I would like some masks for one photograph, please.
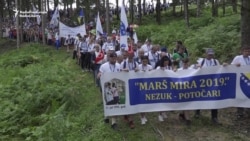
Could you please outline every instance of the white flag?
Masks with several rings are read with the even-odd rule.
[[[58,20],[60,17],[58,8],[57,6],[53,14],[52,18],[50,22],[51,25],[57,26],[59,24],[59,20]]]
[[[99,11],[97,15],[96,26],[96,39],[97,39],[101,36],[99,35],[104,33],[103,32],[102,26],[100,20],[99,13]]]
[[[133,37],[135,45],[136,43],[137,45],[138,39],[136,32],[134,31]]]
[[[120,18],[121,16],[120,20],[121,18],[120,25],[120,48],[125,48],[125,50],[128,50],[128,45],[127,40],[128,36],[127,35],[127,31],[128,23],[126,14],[125,9],[123,4],[122,3],[121,9],[121,13]]]

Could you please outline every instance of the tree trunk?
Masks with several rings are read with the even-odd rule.
[[[20,22],[19,20],[20,26],[19,24],[20,29],[19,27],[19,33],[20,37],[19,40],[20,38],[20,43],[24,42],[23,41],[23,18],[19,18]],[[20,1],[19,5],[20,11],[23,11],[24,9],[22,2],[24,1],[20,0],[19,3]]]
[[[223,12],[223,16],[225,16],[225,0],[222,0],[222,6]]]
[[[199,17],[200,17],[201,11],[201,0],[197,0],[197,7],[196,16]]]
[[[8,0],[6,0],[7,4],[7,9],[9,14],[9,18],[12,18],[12,13],[11,15],[12,11],[11,13],[12,10],[10,8],[10,1]]]
[[[143,0],[143,15],[146,15],[146,0]]]
[[[186,25],[189,29],[189,15],[188,4],[188,0],[184,0],[184,7],[185,19]]]
[[[212,8],[212,15],[213,17],[217,17],[218,15],[218,0],[211,0]]]
[[[130,0],[130,17],[131,23],[134,23],[134,0]]]
[[[139,24],[143,23],[142,22],[142,18],[141,5],[141,0],[138,0],[138,10],[139,16],[138,14],[139,18],[138,16],[139,20]]]
[[[110,29],[110,22],[109,9],[109,0],[106,0],[106,17],[105,15],[106,19],[105,17],[106,23],[106,33],[109,34],[110,32],[109,33]]]
[[[17,41],[17,47],[19,50],[20,44],[19,36],[20,38],[19,29],[19,13],[16,17],[16,31],[17,39],[16,37]],[[16,9],[18,10],[19,8],[18,4],[18,0],[15,0]]]
[[[173,7],[173,12],[172,12],[174,17],[175,15],[176,17],[176,1],[173,1],[172,5]]]
[[[0,17],[0,29],[2,29],[2,19],[4,18],[2,16]],[[3,37],[3,32],[0,30],[0,38],[2,38]],[[3,12],[3,10],[0,10],[1,13]],[[1,14],[1,15],[3,15]]]
[[[84,19],[85,23],[86,23],[90,21],[90,1],[89,0],[85,0],[84,2],[85,8],[84,15],[85,21]]]
[[[46,5],[47,3],[47,10],[48,10],[47,14],[47,18],[50,19],[50,11],[49,0],[47,0]]]
[[[41,15],[42,25],[42,42],[44,46],[46,44],[45,35],[45,14],[43,14]],[[44,4],[45,0],[41,0],[41,8],[43,12],[45,8],[46,10],[45,6],[46,8],[45,2]]]
[[[180,13],[182,16],[183,12],[183,7],[184,3],[183,0],[182,0],[180,1],[181,9]],[[184,0],[185,1],[187,0]]]
[[[58,0],[54,0],[54,8],[55,10],[58,5]]]
[[[4,10],[3,9],[4,1],[0,1],[0,14],[1,12],[0,19],[0,38],[4,37],[3,36],[3,32],[1,31],[3,22],[2,23],[3,19],[3,14]]]
[[[250,39],[249,41],[250,37],[250,1],[248,0],[242,0],[241,9],[241,47],[246,46],[250,47]]]
[[[159,25],[161,24],[161,15],[160,4],[160,0],[157,0],[156,7],[156,20]]]
[[[116,0],[116,11],[117,21],[119,21],[119,2],[120,1]]]
[[[232,4],[233,12],[236,13],[237,13],[237,0],[232,0]]]
[[[76,9],[78,10],[80,7],[80,0],[76,0]]]

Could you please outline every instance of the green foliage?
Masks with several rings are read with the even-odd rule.
[[[93,86],[93,76],[87,73],[82,73],[72,58],[71,54],[67,54],[63,49],[56,51],[53,47],[43,46],[39,44],[26,44],[19,49],[9,51],[1,54],[0,59],[0,78],[0,140],[55,141],[102,141],[125,140],[146,140],[150,141],[163,140],[158,130],[164,131],[166,140],[173,140],[172,136],[177,133],[171,131],[172,127],[175,131],[185,130],[189,136],[203,128],[210,130],[215,129],[211,126],[207,127],[209,119],[205,118],[200,120],[196,120],[191,129],[186,128],[176,121],[176,117],[172,117],[165,123],[158,123],[156,119],[158,113],[153,113],[147,116],[149,120],[148,124],[144,126],[140,126],[139,120],[138,116],[134,116],[136,127],[132,132],[128,127],[126,122],[118,121],[121,132],[113,131],[110,126],[103,123],[103,111],[102,98],[98,89]],[[140,40],[144,41],[148,38],[152,39],[153,43],[167,46],[170,53],[175,46],[175,40],[182,40],[190,53],[193,61],[203,56],[203,49],[209,47],[214,48],[216,52],[216,57],[221,61],[229,61],[238,53],[240,38],[240,24],[239,15],[232,15],[216,18],[211,18],[209,9],[205,9],[201,18],[190,17],[190,27],[187,29],[183,17],[171,17],[171,11],[164,12],[162,20],[166,24],[158,25],[154,24],[154,16],[151,15],[143,17],[143,24],[136,31]],[[15,42],[0,39],[0,48],[6,45],[10,44],[15,48]],[[243,139],[238,136],[234,136],[234,139]],[[224,129],[227,133],[229,129]]]
[[[152,24],[141,26],[136,30],[138,37],[143,41],[148,38],[151,38],[154,44],[158,44],[162,45],[167,46],[171,53],[175,45],[175,41],[179,40],[183,41],[184,45],[186,46],[188,50],[191,54],[191,59],[193,62],[199,57],[203,57],[204,52],[204,48],[214,48],[216,52],[216,57],[222,62],[226,61],[230,61],[239,52],[240,42],[240,16],[237,14],[223,17],[215,18],[211,17],[210,15],[209,9],[205,9],[202,16],[198,18],[194,17],[190,18],[190,26],[191,27],[187,28],[183,19],[172,20],[163,25],[158,25],[156,26]],[[224,53],[224,51],[230,49],[230,52]]]

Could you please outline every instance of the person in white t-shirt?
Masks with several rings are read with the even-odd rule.
[[[153,70],[153,67],[150,65],[149,64],[148,56],[143,56],[142,55],[141,60],[142,63],[138,65],[138,70],[140,71],[144,71],[144,72]]]
[[[159,66],[155,69],[159,70],[159,69],[164,71],[168,70],[172,70],[172,64],[170,58],[167,57],[169,56],[163,56],[160,61],[160,66]],[[166,112],[162,111],[163,112],[159,112],[158,119],[160,122],[163,122],[165,117],[166,120],[167,116]]]
[[[120,64],[119,64],[115,61],[117,61],[117,56],[115,52],[113,52],[109,54],[109,57],[108,62],[105,63],[101,65],[100,69],[99,70],[98,78],[99,78],[106,73],[111,72],[120,72]],[[114,115],[111,119],[111,128],[116,129],[117,129],[116,117]],[[108,123],[109,121],[109,120],[106,116],[105,118],[105,122]]]
[[[187,111],[183,111],[179,114],[179,118],[185,121],[188,126],[189,124],[190,126],[191,122],[189,115],[189,111],[185,110]],[[178,71],[183,70],[193,69],[194,68],[190,68],[189,65],[189,60],[190,59],[186,58],[182,60],[183,65],[182,66],[182,67],[178,69]]]
[[[235,56],[232,62],[230,63],[239,67],[241,66],[250,65],[250,46],[244,46],[243,48],[242,46],[241,53],[243,54]],[[244,108],[237,108],[237,118],[239,119],[244,117]]]
[[[216,66],[220,65],[220,62],[216,59],[215,59],[214,55],[215,53],[213,49],[211,48],[207,48],[206,51],[206,58],[200,60],[202,61],[198,62],[197,66],[201,68],[212,67],[212,66]],[[218,120],[218,110],[216,109],[211,109],[211,119],[213,124],[220,124]],[[200,110],[196,110],[195,113],[195,117],[198,118],[200,117]],[[223,65],[224,67],[224,64]]]
[[[134,59],[134,53],[132,49],[133,48],[129,48],[128,52],[127,50],[128,58],[121,63],[121,71],[127,72],[132,71],[133,71],[137,72],[138,70],[138,64]],[[135,125],[134,126],[134,122],[131,115],[125,115],[124,118],[127,122],[128,121],[130,128],[133,129]]]
[[[138,69],[140,71],[146,72],[149,71],[153,70],[153,67],[147,63],[149,63],[149,61],[148,56],[142,56],[141,58],[141,62],[143,63],[139,64]],[[146,115],[145,117],[145,113],[141,113],[140,115],[141,115],[140,119],[141,117],[141,123],[142,125],[146,124],[147,120]]]

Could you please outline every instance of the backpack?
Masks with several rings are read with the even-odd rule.
[[[201,63],[201,68],[203,66],[205,62],[205,58],[204,58]],[[214,64],[217,65],[217,63],[216,59],[212,59],[214,60]]]

